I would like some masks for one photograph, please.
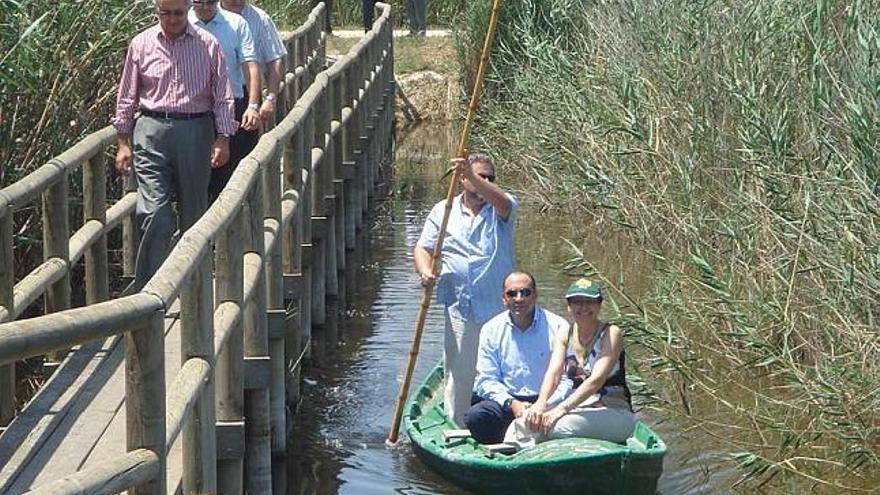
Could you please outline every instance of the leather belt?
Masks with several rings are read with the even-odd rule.
[[[160,111],[144,109],[140,110],[141,115],[160,119],[181,120],[187,120],[196,119],[212,115],[212,112],[189,113]]]

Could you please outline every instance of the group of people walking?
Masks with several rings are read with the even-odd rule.
[[[533,275],[515,267],[514,227],[519,206],[517,198],[498,187],[493,159],[483,154],[472,154],[466,159],[452,160],[460,174],[462,193],[453,199],[441,253],[442,266],[438,277],[432,271],[432,259],[447,201],[438,202],[429,214],[413,253],[416,270],[424,287],[436,287],[437,299],[445,308],[444,367],[445,376],[444,405],[446,414],[459,426],[466,426],[477,441],[489,444],[509,441],[524,447],[551,438],[581,436],[620,442],[631,436],[635,423],[625,376],[624,332],[620,327],[599,320],[604,295],[599,283],[585,278],[574,281],[564,295],[573,324],[538,305],[538,285]]]
[[[140,290],[167,257],[176,233],[185,231],[201,216],[227,183],[239,161],[253,149],[257,142],[260,129],[274,114],[286,51],[273,20],[263,10],[243,0],[194,0],[154,0],[158,23],[134,37],[129,46],[122,72],[113,123],[117,131],[116,169],[123,174],[134,173],[137,183],[136,219],[139,226],[140,241],[132,290]],[[175,199],[180,219],[171,206]],[[261,96],[265,80],[266,98]]]

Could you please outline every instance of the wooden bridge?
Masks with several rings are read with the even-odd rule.
[[[138,236],[133,216],[136,200],[131,187],[108,208],[106,178],[116,131],[110,126],[92,134],[23,179],[0,191],[0,322],[0,424],[8,424],[0,436],[0,492],[4,494],[112,494],[127,490],[129,494],[200,493],[285,493],[282,462],[288,434],[287,411],[294,411],[299,397],[299,372],[324,324],[344,302],[353,277],[345,277],[365,219],[378,194],[384,169],[391,163],[395,90],[390,6],[377,3],[376,25],[347,53],[326,68],[323,3],[318,5],[299,29],[286,35],[286,74],[275,126],[263,135],[254,151],[241,161],[226,188],[199,221],[181,236],[166,262],[140,292],[110,299],[110,256],[120,252],[123,275],[132,275]],[[41,202],[44,262],[32,272],[15,276],[13,213]],[[14,362],[45,354],[58,357],[61,364],[35,397],[16,415]],[[71,271],[84,257],[85,305],[71,309]],[[16,318],[43,295],[46,315],[21,321]],[[69,204],[82,200],[83,222],[71,233]],[[81,171],[83,197],[72,199],[68,182]]]

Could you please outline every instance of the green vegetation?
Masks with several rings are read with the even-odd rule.
[[[645,406],[663,410],[726,445],[748,491],[761,484],[773,493],[872,491],[880,481],[880,344],[877,318],[880,307],[880,173],[878,168],[880,129],[880,19],[877,2],[753,0],[679,2],[672,0],[608,1],[550,0],[507,0],[504,8],[474,147],[488,149],[501,158],[502,166],[523,175],[524,189],[557,210],[623,232],[648,255],[651,287],[637,300],[627,298],[628,287],[617,287],[615,299],[641,360],[640,372],[656,393]],[[475,64],[488,17],[489,0],[469,3],[468,19],[457,39],[466,79]],[[569,267],[579,272],[599,269],[581,255]],[[579,249],[595,241],[578,239],[573,242]]]

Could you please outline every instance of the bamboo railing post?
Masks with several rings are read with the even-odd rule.
[[[244,443],[244,385],[243,336],[241,318],[231,331],[225,346],[218,353],[215,375],[216,379],[216,408],[218,437],[240,439],[242,448]],[[224,302],[234,302],[241,308],[243,304],[243,249],[244,221],[243,215],[240,210],[226,229],[220,236],[215,246],[215,299],[217,307]],[[243,493],[243,450],[227,445],[223,445],[218,442],[218,493],[235,495]],[[232,454],[225,452],[228,447]]]
[[[213,493],[217,492],[217,475],[216,422],[214,384],[211,378],[205,386],[183,428],[183,490],[184,494]],[[181,347],[181,365],[191,358],[200,358],[210,363],[214,362],[213,292],[212,263],[207,255],[203,255],[195,262],[198,266],[194,271],[189,282],[184,284],[180,297]]]
[[[45,304],[45,314],[51,313],[70,308],[71,300],[69,253],[70,228],[69,223],[68,200],[69,190],[67,169],[63,167],[60,176],[56,182],[43,192],[42,197],[43,258],[46,261],[55,258],[62,260],[67,266],[65,274],[46,291]],[[61,362],[67,355],[68,350],[60,350],[52,353],[50,359],[56,363]],[[60,168],[65,165],[56,162]]]
[[[158,477],[145,485],[129,490],[129,495],[164,495],[166,491],[165,399],[164,330],[164,320],[162,312],[157,312],[140,328],[135,328],[125,334],[126,406],[126,434],[128,451],[144,448],[153,451],[158,457],[161,465]]]
[[[303,351],[307,356],[311,356],[311,349],[313,322],[312,315],[312,284],[314,256],[314,250],[312,232],[312,217],[313,207],[312,195],[314,176],[311,165],[312,161],[311,131],[308,126],[308,118],[303,119],[304,124],[297,136],[295,144],[295,152],[299,157],[299,171],[302,182],[301,206],[299,213],[301,220],[301,271],[302,275],[300,295],[301,320],[300,333],[300,340]]]
[[[244,339],[245,373],[249,374],[248,365],[259,367],[269,354],[267,326],[265,270],[263,265],[264,241],[264,222],[262,188],[262,181],[257,181],[252,189],[245,208],[247,225],[245,236],[245,274],[255,268],[259,273],[250,297],[245,301],[244,324]],[[271,459],[270,414],[269,408],[270,399],[268,386],[261,385],[245,388],[245,492],[250,493],[272,493]],[[260,260],[258,264],[248,262],[248,258]],[[259,369],[258,374],[265,376],[265,369]]]
[[[281,164],[283,149],[276,146],[276,150],[266,167],[263,168],[263,210],[266,220],[270,220],[278,226],[277,237],[270,252],[266,252],[264,257],[266,286],[266,309],[269,313],[284,314],[284,287],[282,259],[283,230],[281,226]],[[285,374],[285,335],[281,333],[268,334],[268,352],[271,364],[270,415],[272,436],[271,441],[273,454],[283,456],[286,450]]]
[[[94,220],[106,225],[106,161],[99,154],[83,164],[83,217],[84,223]],[[86,304],[91,304],[109,299],[109,286],[107,242],[107,236],[102,234],[87,250],[85,254],[85,270]]]
[[[367,49],[365,48],[358,59],[359,81],[360,92],[358,108],[358,120],[360,125],[359,136],[360,165],[358,175],[361,203],[360,210],[362,222],[365,221],[369,208],[370,189],[369,184],[370,178],[369,171],[371,158],[370,153],[370,126],[369,117],[370,113],[369,88],[369,62],[366,58]]]
[[[13,241],[14,237],[13,222],[13,210],[5,196],[0,195],[0,304],[5,310],[5,321],[13,320],[14,310],[14,256]],[[0,366],[0,426],[7,426],[15,416],[15,362]]]
[[[139,241],[139,228],[135,216],[134,211],[123,220],[123,244],[122,248],[123,272],[124,277],[133,279],[135,275],[135,269],[137,252]],[[137,185],[133,174],[127,174],[123,180],[123,195],[137,191]]]

